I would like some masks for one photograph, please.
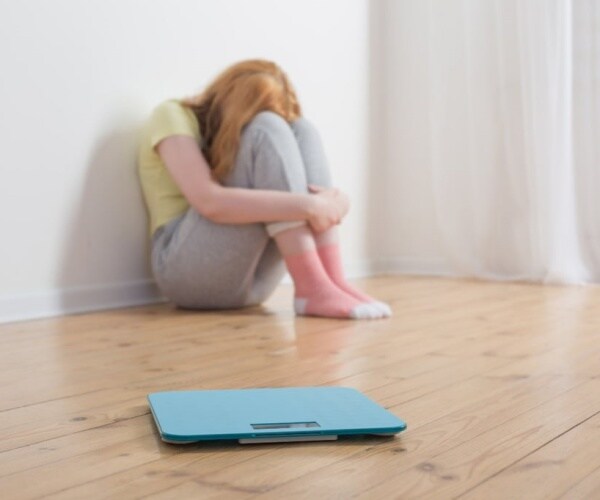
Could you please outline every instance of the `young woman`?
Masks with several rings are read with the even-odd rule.
[[[294,308],[297,314],[341,318],[382,318],[392,314],[388,306],[366,295],[347,282],[342,269],[337,227],[349,209],[347,196],[332,187],[328,166],[319,134],[313,125],[303,117],[296,95],[286,75],[275,63],[265,60],[246,60],[227,68],[199,95],[186,99],[165,101],[156,108],[144,128],[139,153],[139,174],[149,214],[152,243],[152,269],[158,284],[165,296],[181,307],[199,309],[229,309],[257,304],[265,300],[279,283],[287,267],[295,286]]]

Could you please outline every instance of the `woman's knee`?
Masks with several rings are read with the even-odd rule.
[[[286,121],[281,115],[272,111],[266,110],[256,114],[250,123],[254,127],[267,131],[276,131],[283,130],[289,133],[290,129],[294,131],[296,135],[313,136],[320,136],[317,128],[312,121],[303,116],[299,116],[294,120],[290,122]]]
[[[320,161],[324,160],[323,146],[320,134],[316,126],[311,121],[304,117],[300,117],[290,123],[290,126],[295,136],[297,141],[302,149],[304,155],[308,155],[312,158],[316,155],[320,157]]]
[[[292,129],[287,121],[280,115],[272,111],[267,111],[258,112],[247,125],[245,128],[244,134],[255,142],[260,142],[261,137],[265,135],[273,142],[286,144],[296,140]]]
[[[261,111],[254,116],[242,133],[239,150],[235,166],[230,177],[225,181],[229,185],[237,185],[244,184],[257,189],[278,190],[305,193],[307,189],[306,173],[298,143],[293,131],[286,120],[276,113],[269,111]]]
[[[318,135],[318,131],[315,125],[310,120],[303,116],[300,116],[294,120],[290,123],[290,127],[295,131],[298,136],[298,134],[307,135]]]
[[[268,110],[258,112],[249,122],[249,126],[256,128],[260,128],[266,131],[271,131],[284,129],[285,130],[289,129],[290,127],[287,121],[282,116],[275,112]]]

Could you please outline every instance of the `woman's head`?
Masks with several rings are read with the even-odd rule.
[[[182,101],[193,110],[198,120],[201,134],[204,140],[203,151],[217,179],[223,180],[232,168],[239,145],[241,129],[260,111],[271,110],[290,122],[301,116],[301,109],[293,88],[287,76],[277,64],[268,60],[254,59],[239,62],[229,67],[217,76],[201,94]]]

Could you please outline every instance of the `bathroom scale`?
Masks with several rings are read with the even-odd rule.
[[[210,440],[236,440],[243,444],[281,442],[334,440],[340,436],[365,434],[392,435],[405,430],[406,423],[355,389],[340,387],[295,387],[228,390],[204,390],[157,392],[148,395],[149,405],[162,440],[171,443],[179,444]]]

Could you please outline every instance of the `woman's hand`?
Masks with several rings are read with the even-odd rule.
[[[313,185],[308,185],[309,191],[314,194],[315,209],[308,221],[312,229],[316,232],[323,232],[335,225],[340,223],[342,219],[347,213],[349,209],[349,200],[348,196],[339,190],[334,188],[325,188]]]

